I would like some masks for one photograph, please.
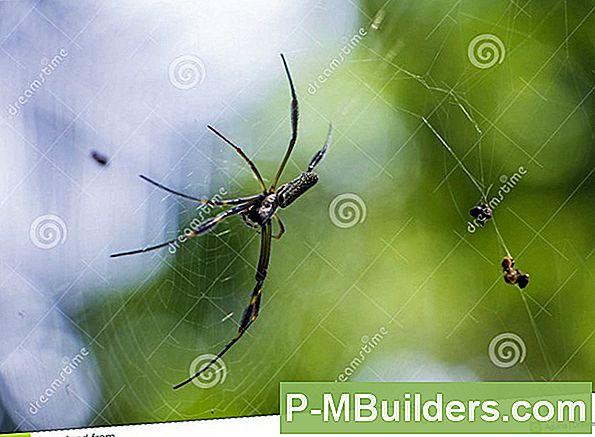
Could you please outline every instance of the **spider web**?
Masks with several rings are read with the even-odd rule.
[[[284,256],[291,261],[283,271],[276,262],[277,283],[267,279],[261,313],[268,315],[265,320],[261,317],[238,344],[203,379],[176,392],[171,388],[198,369],[190,369],[194,359],[202,359],[202,364],[220,351],[236,332],[253,287],[259,246],[259,235],[235,217],[225,221],[207,235],[180,244],[174,257],[166,250],[144,255],[156,260],[161,267],[121,296],[101,300],[84,318],[85,324],[96,326],[103,344],[109,339],[101,364],[107,396],[105,411],[96,415],[92,425],[128,422],[149,422],[272,413],[276,411],[276,389],[252,400],[252,392],[269,381],[268,376],[284,366],[295,352],[292,344],[282,345],[287,331],[276,332],[279,326],[289,325],[290,317],[286,311],[275,314],[281,307],[293,314],[306,314],[310,305],[304,297],[277,302],[283,292],[282,284],[290,283],[298,270],[305,266],[307,247]],[[228,105],[220,114],[215,126],[244,149],[257,164],[265,179],[274,173],[288,141],[289,115],[289,95],[280,62],[274,98],[264,102],[270,108],[264,113],[246,107],[241,111]],[[211,175],[198,183],[191,164],[206,157],[199,152],[192,152],[176,165],[169,174],[181,173],[183,177],[158,181],[175,189],[194,196],[220,194],[224,199],[255,194],[259,189],[248,167],[232,149],[215,138],[214,153],[208,159],[213,168]],[[169,205],[168,209],[155,219],[155,223],[170,223],[164,236],[158,230],[143,241],[146,246],[178,236],[193,219],[212,216],[221,210],[195,209],[191,202],[169,195],[151,187],[148,205],[157,198]],[[284,175],[284,180],[303,170],[311,157],[321,146],[326,134],[328,119],[318,116],[302,115],[300,137],[311,139],[314,145],[296,152]],[[205,139],[185,138],[189,135],[158,114],[159,127],[190,144],[200,141],[204,149]],[[323,2],[308,13],[310,20],[320,20],[330,6]],[[287,232],[299,241],[300,235],[313,237],[317,232],[302,228]],[[309,218],[309,213],[295,211],[295,220]],[[141,404],[120,413],[123,404],[137,404],[140,399]],[[300,23],[295,31],[305,31],[312,23]],[[295,81],[299,70],[295,60],[291,66]],[[289,332],[289,337],[299,343],[299,334]],[[327,219],[322,208],[317,217]],[[312,121],[316,122],[312,128],[305,127]],[[258,356],[269,356],[264,362]],[[276,259],[274,246],[272,260]],[[277,342],[268,342],[272,336]],[[261,118],[267,121],[252,122]]]
[[[190,375],[192,361],[206,354],[216,354],[234,335],[252,289],[258,253],[258,235],[235,218],[224,222],[208,235],[182,243],[173,257],[166,249],[142,256],[152,268],[145,277],[114,294],[95,293],[75,319],[90,334],[101,380],[92,382],[102,397],[90,425],[152,422],[278,413],[278,382],[290,380],[335,380],[348,373],[361,380],[422,379],[420,368],[429,367],[425,379],[594,379],[592,362],[595,328],[590,314],[595,304],[592,293],[594,236],[587,218],[592,216],[593,174],[592,139],[593,74],[585,64],[584,30],[594,26],[591,4],[570,7],[567,1],[502,3],[494,13],[472,2],[455,1],[442,4],[367,0],[362,2],[320,3],[297,22],[294,31],[306,34],[311,44],[293,53],[291,66],[300,98],[300,140],[284,178],[301,171],[322,142],[330,119],[335,125],[335,139],[320,169],[321,183],[282,215],[289,232],[273,245],[270,270],[264,289],[261,317],[202,383],[175,392],[170,388]],[[156,108],[147,122],[156,131],[167,132],[189,151],[172,150],[175,164],[161,183],[192,195],[212,195],[223,189],[228,197],[254,194],[258,188],[246,165],[223,143],[187,133],[196,131],[166,119]],[[242,145],[264,175],[272,175],[288,141],[288,94],[280,63],[275,88],[254,106],[223,104],[214,126]],[[150,222],[142,244],[156,243],[174,237],[195,218],[211,216],[191,203],[147,186],[148,197],[138,215]],[[357,30],[319,53],[322,44],[310,29],[326,27],[330,11],[358,15],[367,34],[332,72],[329,63]],[[470,207],[498,192],[501,175],[512,175],[522,165],[529,170],[495,210],[495,219],[473,233],[467,231]],[[507,50],[502,63],[488,69],[476,68],[467,57],[470,40],[482,33],[498,35]],[[496,366],[488,353],[491,341],[500,333],[516,333],[522,340],[527,357],[508,369]],[[348,226],[340,227],[328,206],[341,195],[356,193],[360,217]],[[500,261],[507,252],[517,259],[517,267],[531,274],[531,284],[523,291],[503,283]],[[306,90],[327,68],[331,73],[314,94]],[[196,161],[208,160],[211,174],[193,173]]]
[[[226,369],[210,377],[227,379],[212,388],[172,394],[163,392],[163,381],[174,383],[187,375],[190,361],[204,353],[216,353],[232,337],[252,286],[258,244],[253,233],[230,221],[200,241],[184,244],[165,278],[137,304],[154,320],[156,337],[140,348],[141,362],[135,363],[138,353],[127,353],[122,361],[138,370],[140,381],[129,380],[130,370],[117,367],[114,372],[129,396],[142,396],[148,406],[140,420],[177,420],[190,418],[264,414],[277,412],[277,381],[301,379],[333,380],[357,353],[362,343],[384,325],[392,332],[377,357],[398,357],[404,350],[419,356],[429,352],[446,364],[477,361],[475,379],[572,379],[572,375],[590,378],[577,359],[591,339],[593,325],[580,326],[569,321],[569,308],[585,297],[585,275],[593,275],[584,248],[576,248],[576,241],[563,241],[557,233],[545,236],[540,216],[532,213],[533,226],[523,215],[527,203],[543,189],[543,171],[558,161],[546,151],[555,135],[563,136],[570,116],[574,127],[594,134],[585,104],[590,96],[590,80],[569,56],[565,48],[572,26],[567,16],[552,17],[553,11],[566,10],[565,2],[553,2],[544,15],[566,29],[551,54],[553,84],[571,78],[573,90],[561,98],[557,89],[538,80],[540,68],[520,73],[504,63],[501,69],[509,68],[510,77],[496,80],[467,61],[459,77],[450,77],[445,70],[452,47],[464,48],[473,35],[461,32],[464,20],[502,36],[509,60],[533,39],[519,28],[537,30],[541,22],[511,2],[495,22],[481,21],[471,7],[459,2],[433,14],[425,36],[435,50],[424,68],[400,63],[399,41],[390,47],[371,38],[363,41],[356,55],[334,74],[343,82],[338,119],[335,149],[343,148],[323,170],[328,180],[320,195],[289,211],[289,234],[273,247],[272,274],[267,280],[261,318],[235,348],[223,358]],[[368,199],[368,222],[352,231],[349,249],[362,256],[347,260],[339,244],[319,235],[323,228],[336,235],[319,203],[349,189]],[[510,175],[523,164],[530,171],[495,211],[495,219],[473,234],[467,233],[468,209],[498,189],[500,175]],[[491,338],[502,332],[519,333],[529,357],[508,371],[493,364],[487,352]],[[302,98],[301,138],[316,140],[322,129],[302,126],[325,125],[323,89],[318,96]],[[394,32],[390,20],[397,16],[389,2],[358,8],[370,32]],[[516,257],[518,267],[531,273],[531,283],[525,291],[504,284],[499,263],[505,253]],[[240,181],[228,192],[248,194],[254,185],[241,161],[224,161],[223,181]],[[251,156],[269,170],[275,168],[264,148],[285,142],[280,129],[289,119],[281,117],[272,134],[248,143],[259,144]],[[355,372],[366,379],[399,379],[406,369],[371,359]],[[508,118],[520,94],[534,106],[525,127],[516,130]],[[386,128],[371,138],[363,135],[373,130],[363,115],[373,113],[404,126],[406,135]],[[528,141],[527,129],[542,112],[553,113],[558,123]],[[507,94],[495,108],[477,105],[478,93],[491,88]],[[383,207],[383,196],[393,195],[396,186],[426,208],[404,201]],[[436,254],[415,253],[427,238],[435,238]],[[353,170],[374,184],[348,182],[340,175]],[[582,290],[572,303],[557,297],[571,287]],[[567,182],[559,201],[564,206],[577,186]],[[288,170],[296,171],[309,155],[299,151]],[[576,165],[566,172],[574,172],[579,183],[591,174]],[[359,309],[369,317],[349,324],[350,315]],[[400,161],[421,163],[419,172],[408,171]],[[436,310],[450,301],[457,308],[438,316]],[[128,333],[136,330],[134,318],[123,319]],[[393,219],[387,222],[377,215],[384,207]],[[397,295],[392,294],[391,278],[399,283]],[[285,113],[285,101],[281,98],[276,113]],[[424,183],[419,176],[439,169]],[[193,216],[181,203],[182,218]],[[373,246],[357,251],[365,239]],[[389,235],[369,230],[376,225]],[[261,130],[260,122],[245,130]],[[425,314],[422,324],[412,315]],[[584,16],[576,16],[575,29]],[[432,237],[416,237],[422,231]],[[460,378],[454,370],[449,378]],[[168,314],[169,322],[158,320]],[[427,210],[436,211],[430,219]]]
[[[519,92],[513,78],[517,73],[511,70],[509,80],[498,82],[499,90],[510,90],[510,95],[492,117],[484,114],[471,101],[475,90],[487,88],[485,75],[464,72],[461,78],[452,80],[453,88],[441,80],[436,80],[433,71],[440,58],[442,49],[453,38],[452,31],[459,30],[461,17],[482,22],[457,1],[427,36],[426,40],[441,26],[444,43],[423,74],[414,73],[392,60],[396,57],[394,48],[382,55],[375,47],[368,47],[371,57],[360,62],[377,62],[379,58],[395,70],[394,80],[413,80],[429,93],[415,111],[389,102],[394,110],[416,119],[418,128],[425,126],[444,151],[444,175],[432,193],[437,193],[446,188],[457,214],[465,221],[470,220],[467,211],[479,201],[489,199],[489,189],[501,184],[496,176],[513,173],[509,169],[524,165],[538,172],[545,167],[537,158],[556,136],[564,132],[568,121],[575,120],[574,129],[594,135],[587,104],[593,91],[592,80],[570,55],[568,39],[592,13],[575,16],[574,29],[569,23],[568,5],[564,2],[553,3],[544,21],[555,11],[562,9],[565,36],[544,64],[535,73],[522,71],[531,79],[520,78],[523,85]],[[536,238],[543,241],[550,256],[549,265],[557,271],[553,288],[547,287],[533,291],[531,286],[525,291],[517,290],[515,320],[504,312],[497,298],[490,296],[497,283],[493,282],[457,324],[448,331],[447,339],[468,338],[469,332],[464,329],[467,324],[485,326],[485,317],[496,318],[503,328],[525,330],[523,346],[533,350],[536,358],[531,364],[522,363],[529,378],[536,379],[557,379],[566,371],[567,367],[593,336],[593,325],[578,332],[579,342],[572,338],[578,331],[567,329],[563,314],[567,314],[570,305],[554,300],[570,281],[568,270],[574,275],[582,268],[584,274],[592,275],[586,261],[591,256],[588,250],[581,254],[570,241],[553,242],[541,233],[592,176],[592,168],[577,170],[577,186],[569,186],[567,196],[561,198],[561,205],[538,231],[513,209],[522,209],[522,204],[499,209],[492,224],[481,230],[485,235],[489,228],[495,237],[490,247],[476,237],[455,229],[455,233],[472,251],[462,262],[468,263],[471,257],[484,260],[494,266],[493,271],[496,276],[501,255],[526,255]],[[499,124],[524,91],[533,94],[537,101],[533,114],[521,114],[529,120],[516,134],[522,137],[540,114],[553,111],[557,115],[555,129],[548,129],[536,144],[521,144],[503,131]],[[526,23],[518,24],[519,14],[527,14],[530,24],[535,20],[524,8],[512,2],[503,12],[499,20],[484,23],[511,42],[520,34],[520,40],[508,56],[533,39],[533,35],[523,35],[517,28],[526,28]],[[552,323],[557,323],[565,343],[572,343],[575,348],[565,354],[558,349],[558,340],[552,341]],[[551,83],[539,92],[532,83],[551,61]],[[572,83],[572,91],[562,101],[553,83]],[[475,199],[460,183],[461,177],[476,192]],[[497,226],[501,215],[505,216],[505,225]],[[574,251],[572,259],[565,252],[569,247]],[[506,213],[513,216],[519,221],[506,220]],[[503,153],[509,154],[507,159],[497,159]],[[543,21],[533,26],[532,32],[542,25]],[[533,234],[524,238],[525,229]],[[544,313],[552,319],[544,322]],[[587,152],[579,147],[577,153]],[[557,248],[562,242],[565,249]],[[519,235],[518,227],[524,228]],[[481,311],[483,319],[477,316]],[[398,155],[400,148],[391,159]]]

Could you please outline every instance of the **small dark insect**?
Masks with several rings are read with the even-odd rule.
[[[286,208],[317,183],[318,175],[313,171],[325,155],[331,141],[332,129],[331,125],[324,145],[311,159],[306,170],[292,180],[278,187],[278,183],[296,144],[298,132],[298,99],[285,57],[280,54],[289,84],[292,99],[290,112],[292,133],[288,147],[275,175],[271,186],[267,187],[257,167],[240,148],[212,127],[207,126],[211,131],[236,151],[250,167],[261,187],[262,191],[252,196],[223,200],[200,199],[171,189],[143,175],[139,176],[144,180],[172,194],[201,203],[219,207],[232,206],[232,207],[201,223],[186,237],[194,237],[205,234],[228,217],[239,215],[248,226],[259,230],[261,235],[260,254],[255,277],[256,283],[252,291],[249,303],[242,316],[237,334],[215,357],[188,379],[173,387],[177,389],[189,383],[207,370],[231,348],[239,340],[258,317],[262,294],[263,285],[267,274],[270,256],[272,238],[280,239],[286,229],[277,214],[279,208]],[[175,242],[176,238],[163,243],[136,250],[112,254],[111,258],[142,253],[165,247]],[[278,224],[279,232],[273,236],[272,227],[273,219]]]
[[[91,157],[99,164],[102,166],[105,166],[109,164],[109,160],[107,156],[95,150],[94,149],[91,153]]]
[[[510,256],[505,256],[502,261],[501,266],[502,264],[504,278],[505,282],[512,285],[517,285],[521,289],[528,287],[530,275],[522,272],[515,268],[515,263],[514,259]]]
[[[518,274],[516,284],[520,289],[523,289],[527,287],[529,283],[529,274],[523,273],[517,271]]]
[[[484,226],[486,222],[492,218],[493,211],[488,204],[479,204],[470,210],[470,215],[477,220],[480,225]]]

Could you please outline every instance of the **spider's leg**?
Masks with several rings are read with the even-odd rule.
[[[318,165],[325,155],[330,144],[332,140],[332,124],[333,123],[329,124],[329,128],[326,140],[323,146],[313,157],[310,162],[308,166],[308,172],[311,172]]]
[[[261,193],[253,196],[236,198],[234,199],[216,199],[198,198],[191,196],[185,194],[174,190],[154,180],[153,180],[146,176],[141,174],[139,177],[144,180],[161,189],[172,194],[191,200],[204,204],[208,204],[218,206],[233,205],[237,205],[248,202],[260,197]]]
[[[278,169],[272,184],[271,186],[271,190],[275,189],[285,167],[296,144],[298,133],[298,122],[299,114],[298,101],[295,89],[287,63],[283,54],[280,54],[288,80],[292,97],[290,114],[291,118],[292,135],[285,155]]]
[[[203,203],[206,203],[206,200],[204,199],[197,198],[174,190],[163,185],[151,179],[146,176],[141,174],[139,177],[149,183],[165,191],[178,196],[191,200]]]
[[[253,289],[248,307],[245,310],[236,335],[217,355],[197,372],[189,378],[175,386],[174,389],[179,389],[198,377],[207,370],[228,351],[231,347],[237,343],[258,316],[263,285],[267,274],[271,248],[272,228],[272,224],[268,223],[262,227],[260,251],[260,255],[256,275],[256,283]]]
[[[155,245],[152,246],[148,246],[144,248],[128,251],[111,254],[110,255],[111,259],[112,258],[131,255],[148,252],[154,250],[162,248],[167,246],[170,244],[174,243],[177,239],[177,238]]]
[[[229,145],[247,162],[256,178],[264,191],[266,191],[266,186],[262,177],[258,169],[254,163],[243,151],[240,147],[236,145],[213,127],[207,124],[207,128],[217,135],[220,138]]]
[[[272,224],[269,223],[261,228],[261,244],[260,255],[255,278],[256,282],[252,292],[249,305],[245,310],[239,327],[238,334],[241,336],[256,319],[258,317],[263,285],[267,275],[271,250]]]
[[[284,225],[281,219],[278,215],[274,215],[273,217],[278,224],[279,226],[279,231],[277,234],[273,234],[273,236],[272,237],[278,240],[282,237],[286,230]]]
[[[185,237],[192,238],[204,234],[209,231],[225,219],[231,216],[239,214],[249,207],[249,204],[243,204],[234,207],[202,222],[196,228],[192,229],[191,233],[185,234]],[[178,239],[176,238],[160,244],[130,251],[121,252],[109,255],[112,258],[143,253],[164,247],[174,242]]]

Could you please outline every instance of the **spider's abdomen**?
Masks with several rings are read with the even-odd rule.
[[[277,202],[280,208],[284,208],[288,206],[318,182],[318,175],[313,172],[303,172],[296,178],[280,187],[277,193]]]

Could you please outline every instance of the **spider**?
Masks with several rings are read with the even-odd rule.
[[[193,201],[218,207],[230,206],[230,208],[204,221],[194,228],[188,237],[196,237],[204,234],[211,230],[224,220],[238,214],[247,225],[258,230],[260,234],[260,253],[255,277],[256,283],[252,291],[249,303],[242,316],[237,333],[213,359],[186,380],[174,386],[174,389],[179,389],[201,375],[234,346],[258,317],[262,294],[263,285],[267,276],[272,238],[280,239],[286,229],[277,214],[278,208],[285,208],[290,205],[318,182],[318,176],[314,170],[326,153],[332,139],[332,123],[329,127],[326,140],[322,148],[312,157],[306,170],[290,181],[278,187],[278,183],[297,142],[299,112],[296,92],[285,56],[280,54],[288,81],[291,95],[291,136],[288,147],[271,184],[268,188],[257,167],[240,147],[236,145],[213,127],[208,124],[207,128],[234,149],[248,165],[261,187],[261,192],[251,196],[225,200],[203,199],[187,195],[167,187],[143,175],[139,176],[144,180],[167,192]],[[111,257],[118,257],[142,253],[162,248],[177,241],[173,239],[162,243],[140,249],[112,254]],[[273,219],[279,226],[278,234],[273,234]]]

